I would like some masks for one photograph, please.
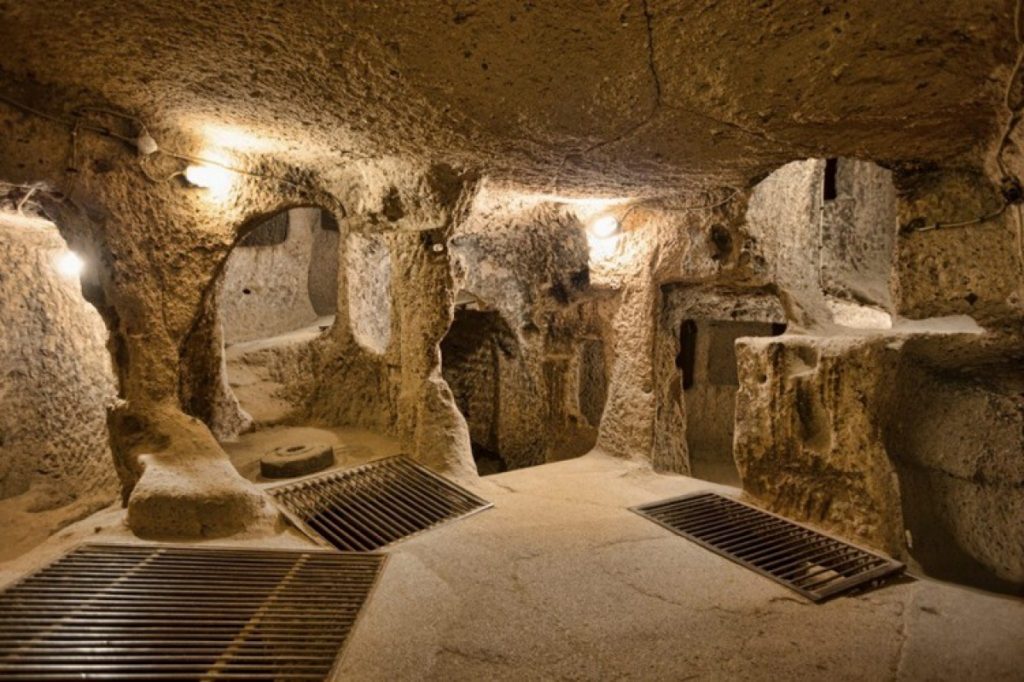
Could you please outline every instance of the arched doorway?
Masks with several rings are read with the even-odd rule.
[[[332,325],[337,310],[339,233],[337,221],[328,213],[316,208],[296,208],[282,211],[253,226],[240,240],[227,259],[217,292],[217,312],[223,331],[227,380],[242,409],[259,425],[271,425],[285,419],[293,407],[285,395],[280,368],[276,366],[274,352],[313,340]]]
[[[219,290],[219,311],[227,344],[269,339],[296,331],[332,323],[337,307],[339,233],[336,221],[328,214],[316,208],[299,208],[280,212],[259,223],[244,235],[227,259]]]
[[[777,335],[785,332],[785,324],[749,320],[686,318],[680,326],[678,364],[686,418],[686,439],[692,476],[721,484],[740,486],[740,480],[733,453],[733,439],[735,426],[736,394],[739,388],[735,344],[738,338]]]
[[[452,324],[441,344],[443,376],[454,394],[456,404],[466,420],[469,430],[474,458],[479,474],[486,475],[506,471],[510,466],[508,455],[503,453],[502,420],[510,417],[510,405],[502,404],[502,387],[512,378],[508,375],[515,370],[518,343],[508,326],[497,311],[458,305]]]

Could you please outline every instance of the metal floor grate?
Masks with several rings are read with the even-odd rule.
[[[779,516],[716,493],[703,492],[634,507],[633,511],[735,562],[775,580],[814,601],[821,601],[860,585],[899,573],[905,568],[902,564],[882,555],[852,545]]]
[[[385,560],[385,555],[307,551],[220,549],[165,546],[86,544],[0,593],[0,680],[57,680],[80,679],[129,680],[322,680],[328,675]]]
[[[271,487],[266,489],[281,505],[293,522],[313,539],[341,550],[372,551],[447,521],[454,520],[491,507],[489,503],[405,457],[398,455],[349,469],[311,476],[295,482]]]

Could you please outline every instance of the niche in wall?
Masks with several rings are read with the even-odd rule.
[[[349,323],[354,340],[364,349],[379,355],[385,353],[391,338],[391,270],[390,255],[382,235],[352,233],[347,236],[347,245],[345,255],[346,277]]]

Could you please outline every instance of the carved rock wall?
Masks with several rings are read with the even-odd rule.
[[[106,343],[107,333],[99,314],[83,297],[78,275],[60,273],[58,262],[69,250],[54,224],[42,219],[0,214],[0,260],[5,264],[0,274],[0,386],[0,499],[22,494],[34,486],[43,489],[47,507],[63,506],[81,496],[100,493],[115,499],[116,484],[105,414],[116,398],[116,387]]]

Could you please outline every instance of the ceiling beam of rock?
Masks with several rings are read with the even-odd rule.
[[[279,2],[240,0],[196,6],[104,0],[57,0],[45,3],[0,1],[0,80],[3,94],[21,97],[62,117],[82,104],[101,104],[137,115],[161,138],[183,137],[197,153],[207,144],[313,172],[325,172],[341,163],[391,156],[444,161],[476,169],[496,181],[554,193],[649,193],[690,187],[746,184],[791,159],[827,156],[867,157],[883,163],[977,164],[981,149],[997,136],[1003,90],[1015,53],[1010,0],[953,0],[943,3],[878,0],[844,3],[809,0],[700,3],[658,0],[514,2]]]

